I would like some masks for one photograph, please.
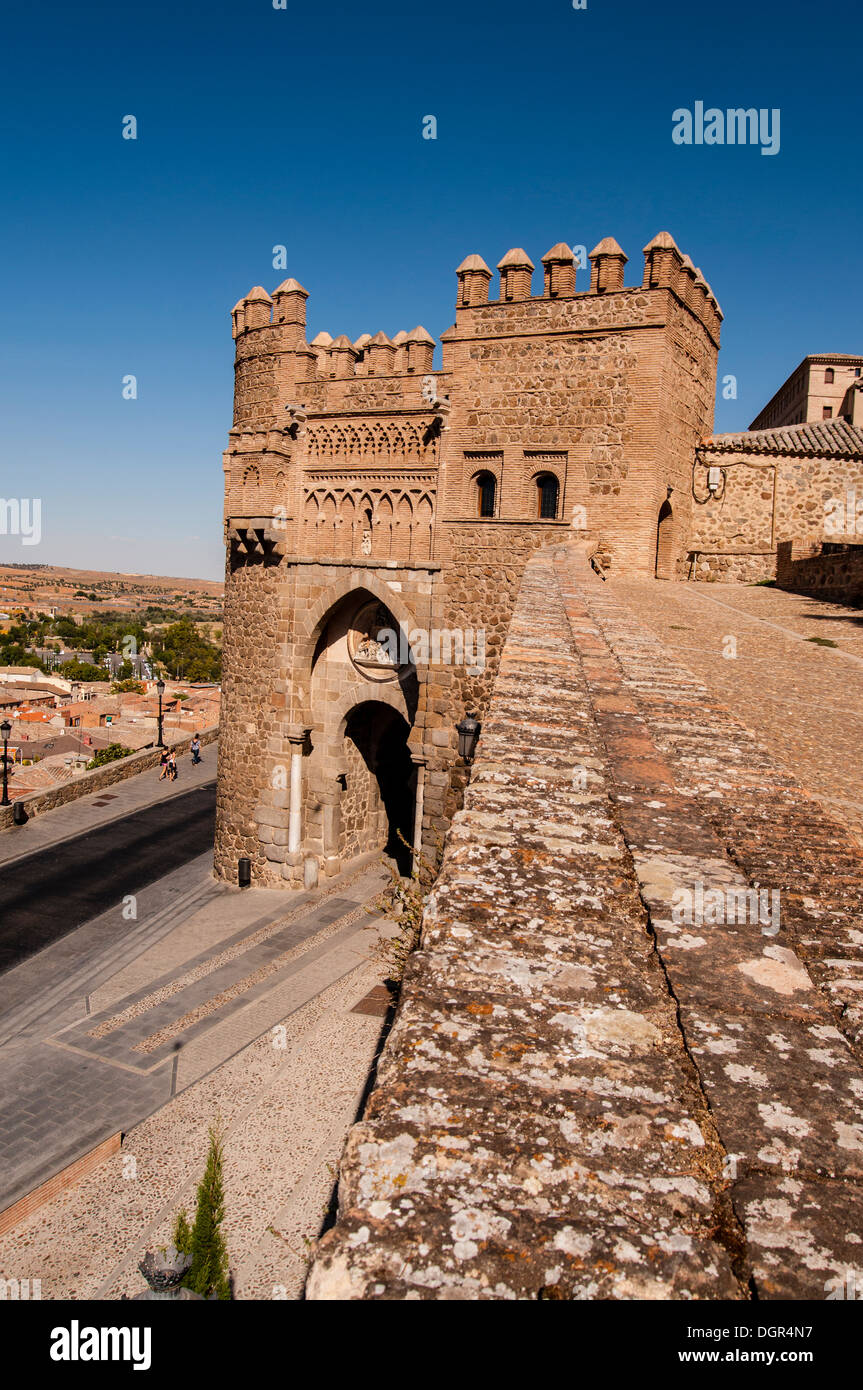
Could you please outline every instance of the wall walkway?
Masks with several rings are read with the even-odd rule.
[[[363,1119],[351,1132],[340,1170],[338,1221],[318,1247],[306,1294],[312,1298],[824,1298],[850,1276],[863,1278],[859,1231],[863,1217],[863,937],[854,923],[861,880],[861,849],[611,595],[573,546],[538,552],[526,570],[465,804],[449,834],[443,868],[426,911],[421,948],[410,961],[400,1006]],[[756,886],[779,895],[779,919],[685,924],[671,915],[680,893],[720,889],[730,902]]]

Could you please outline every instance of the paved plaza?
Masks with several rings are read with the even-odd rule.
[[[860,749],[863,744],[863,611],[764,586],[609,580],[609,590],[648,628],[761,740],[770,753],[850,829],[863,837],[863,793],[860,770]]]

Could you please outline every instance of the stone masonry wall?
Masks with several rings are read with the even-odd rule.
[[[784,542],[779,544],[776,578],[779,587],[793,592],[807,594],[833,602],[863,604],[863,540],[859,545],[846,547],[822,554],[810,554],[811,547],[804,543]]]
[[[525,566],[536,549],[559,537],[565,537],[568,528],[555,523],[542,525],[474,523],[446,527],[447,555],[445,575],[443,623],[444,627],[485,632],[485,670],[474,675],[463,666],[453,669],[449,694],[451,715],[457,721],[468,708],[482,715],[487,706]]]
[[[545,466],[561,480],[561,520],[571,522],[576,508],[584,510],[579,524],[593,542],[604,541],[613,567],[652,574],[657,517],[670,485],[674,488],[682,538],[687,530],[691,457],[696,442],[711,427],[716,345],[703,325],[667,290],[633,288],[602,296],[587,294],[563,301],[540,299],[459,309],[456,326],[443,336],[444,362],[453,402],[441,512],[444,521],[471,513],[470,478],[484,466],[483,453],[500,460],[488,464],[499,479],[499,517],[524,519],[531,515],[530,478]],[[549,462],[534,461],[545,452]]]
[[[675,525],[662,531],[673,558],[686,530],[687,479],[694,444],[710,427],[721,314],[708,285],[665,232],[651,240],[635,285],[623,286],[624,252],[608,237],[592,253],[589,289],[577,290],[573,252],[561,244],[552,249],[537,295],[525,253],[513,249],[501,263],[500,298],[489,301],[488,267],[475,255],[458,268],[456,323],[442,335],[443,370],[433,371],[434,341],[422,328],[350,341],[323,331],[306,342],[306,289],[290,278],[270,293],[258,285],[231,312],[236,353],[234,419],[223,458],[228,566],[225,625],[225,715],[217,820],[216,872],[233,878],[237,857],[249,856],[256,882],[297,884],[307,872],[338,872],[339,744],[335,705],[351,692],[339,671],[311,697],[305,619],[336,573],[360,586],[364,571],[393,571],[385,578],[430,631],[485,634],[481,662],[433,663],[417,672],[421,692],[409,744],[423,798],[423,843],[431,849],[458,806],[464,774],[456,756],[455,725],[468,708],[485,709],[524,566],[535,548],[576,534],[614,569],[653,574],[660,512],[672,495]],[[298,851],[289,826],[290,791],[280,779],[305,729],[313,746],[304,750],[304,840]],[[493,515],[480,521],[478,474],[489,471],[497,481]],[[540,481],[557,480],[556,504]]]
[[[690,572],[695,552],[693,579],[715,576],[730,581],[775,577],[777,544],[781,541],[817,542],[853,533],[857,519],[847,497],[863,499],[863,461],[839,457],[804,457],[750,449],[738,454],[706,445],[698,451],[693,478],[697,499],[693,507],[690,539],[680,562],[681,578]],[[725,472],[721,488],[715,499],[708,496],[707,468],[718,465]]]
[[[676,1023],[674,1005],[655,956],[634,873],[608,803],[602,758],[586,690],[548,558],[543,552],[526,571],[465,806],[452,825],[442,872],[426,913],[421,950],[413,958],[367,1114],[351,1134],[340,1171],[338,1225],[321,1241],[307,1289],[310,1298],[652,1297],[678,1291],[689,1296],[742,1296],[727,1250],[716,1236],[722,1153]]]
[[[608,593],[573,546],[535,554],[525,572],[464,808],[456,817],[366,1113],[349,1136],[340,1171],[338,1220],[318,1245],[307,1288],[309,1298],[682,1298],[824,1298],[850,1274],[863,1276],[858,1236],[863,1213],[863,1032],[853,976],[863,963],[849,886],[860,881],[861,849],[756,744]],[[778,917],[688,927],[673,915],[678,892],[698,885],[735,896],[771,884],[788,900]]]
[[[224,732],[220,745],[215,848],[215,867],[217,875],[234,881],[238,857],[250,857],[254,872],[264,869],[265,857],[256,833],[255,809],[262,784],[266,779],[267,742],[274,714],[270,698],[276,674],[278,569],[253,564],[226,575],[225,593],[221,725]]]

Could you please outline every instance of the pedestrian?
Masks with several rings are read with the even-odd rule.
[[[195,733],[192,741],[190,745],[190,749],[192,756],[192,762],[194,766],[201,762],[200,751],[201,745],[198,733]]]
[[[176,780],[177,776],[177,772],[176,755],[173,749],[169,753],[168,763],[169,779],[172,781]]]
[[[166,748],[162,750],[160,761],[160,773],[159,780],[163,780],[169,773],[169,753]]]

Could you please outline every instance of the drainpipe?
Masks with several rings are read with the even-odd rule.
[[[413,837],[412,873],[419,872],[422,840],[423,807],[424,791],[424,779],[427,760],[424,754],[412,754],[411,759],[417,769],[417,780]]]

